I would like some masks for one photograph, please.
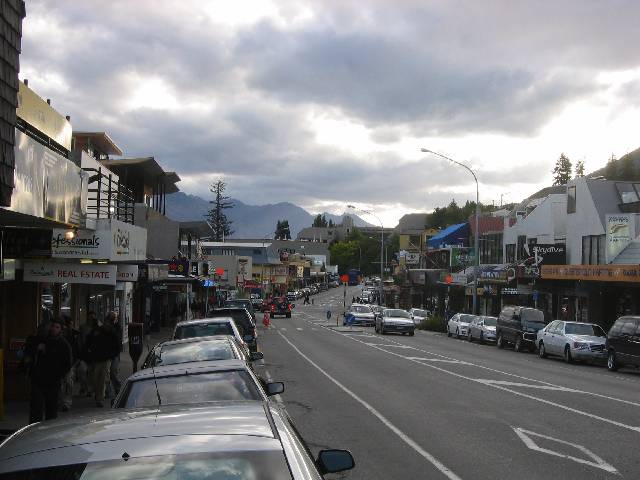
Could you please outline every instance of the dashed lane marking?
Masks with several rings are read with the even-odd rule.
[[[304,359],[343,391],[359,403],[410,447],[435,467],[450,480],[462,480],[455,473],[423,448],[390,421],[371,405],[345,386],[323,369],[306,355],[287,338],[282,332],[278,332],[281,337]]]

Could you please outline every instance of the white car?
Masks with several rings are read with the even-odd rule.
[[[404,334],[406,333],[410,336],[414,336],[415,326],[408,312],[400,309],[385,309],[380,317],[376,318],[375,329],[376,333],[380,333],[383,335],[389,332],[394,332]]]
[[[468,333],[469,325],[476,315],[458,313],[452,316],[449,320],[447,324],[447,335],[450,337],[455,334],[458,338],[466,337]]]
[[[607,356],[606,345],[606,334],[600,326],[592,323],[573,322],[556,320],[537,332],[537,340],[536,344],[541,358],[551,355],[562,356],[566,363],[571,363],[575,360],[598,361],[605,361]]]
[[[427,310],[420,309],[416,308],[409,309],[409,313],[415,325],[419,325],[421,322],[431,316],[431,313]]]

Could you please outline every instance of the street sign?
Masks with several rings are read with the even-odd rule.
[[[536,290],[534,290],[532,295],[533,295],[534,302],[535,301],[537,301],[539,297],[539,292]]]
[[[331,315],[332,315],[330,310],[329,309],[326,313],[326,317],[328,321],[329,320],[331,319]]]

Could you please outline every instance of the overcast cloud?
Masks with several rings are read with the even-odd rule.
[[[588,171],[601,167],[612,152],[620,156],[638,145],[640,62],[639,1],[563,1],[559,2],[469,1],[309,2],[91,1],[28,1],[24,29],[21,77],[64,114],[70,114],[75,129],[107,131],[128,156],[153,155],[167,170],[175,170],[183,179],[182,190],[206,196],[210,180],[225,175],[231,195],[249,204],[292,202],[314,211],[326,208],[340,214],[348,202],[373,209],[392,227],[401,214],[476,197],[469,174],[418,152],[423,145],[466,162],[477,170],[483,201],[518,200],[549,184],[552,164],[562,151],[574,160],[585,159]]]

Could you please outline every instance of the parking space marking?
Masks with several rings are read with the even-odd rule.
[[[538,389],[543,390],[560,391],[574,393],[579,391],[570,388],[559,386],[542,385],[538,385],[515,382],[497,380],[487,379],[475,379],[475,381],[480,383],[487,384],[499,385],[515,387],[521,387]]]
[[[420,361],[437,362],[442,363],[459,364],[468,365],[468,363],[463,361],[456,360],[452,360],[436,358],[416,357],[412,357],[406,356],[402,358],[404,358],[408,360],[415,361]]]
[[[619,473],[615,467],[605,461],[600,457],[583,446],[548,436],[540,434],[520,428],[512,426],[513,430],[529,449],[550,455],[571,460],[578,463],[590,466],[615,474]],[[572,447],[580,451],[590,459],[590,460],[563,454],[555,451],[538,446],[535,442],[532,437],[540,438]]]
[[[450,480],[462,480],[455,473],[432,455],[425,450],[371,405],[345,386],[323,369],[306,355],[287,338],[282,332],[278,332],[281,337],[304,359],[344,392],[355,400],[380,421],[410,447],[429,462]]]

